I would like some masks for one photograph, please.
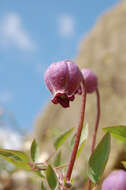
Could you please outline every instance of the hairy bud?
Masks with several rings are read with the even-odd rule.
[[[64,61],[62,61],[54,63],[51,64],[45,73],[44,79],[47,86],[53,96],[52,101],[55,104],[60,104],[64,107],[69,107],[69,102],[74,100],[74,95],[78,88],[79,88],[81,80],[82,80],[82,74],[80,70],[77,65],[73,62],[68,60]]]
[[[104,181],[102,185],[102,190],[126,190],[126,171],[122,170],[116,170],[118,171],[113,171]]]
[[[87,93],[92,93],[97,89],[98,85],[98,81],[97,77],[91,70],[87,69],[82,69],[81,71],[84,79],[85,81],[85,82]],[[81,94],[82,93],[81,86],[77,91],[78,94]]]

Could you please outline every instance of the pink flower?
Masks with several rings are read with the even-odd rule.
[[[91,70],[87,69],[82,69],[81,71],[84,79],[85,81],[85,82],[87,93],[92,93],[97,89],[98,85],[98,81],[97,77]],[[82,93],[81,86],[77,91],[78,94],[81,94]]]
[[[122,170],[116,170],[118,171],[113,171],[104,181],[102,185],[102,190],[126,190],[126,171]]]
[[[77,65],[73,62],[68,60],[64,61],[62,61],[54,63],[51,64],[45,73],[44,79],[47,86],[53,96],[52,101],[55,104],[60,104],[64,107],[69,107],[69,102],[74,100],[74,95],[78,88],[79,88],[81,80],[82,80],[82,74],[80,70]]]

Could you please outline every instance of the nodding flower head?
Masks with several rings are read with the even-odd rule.
[[[82,69],[81,71],[84,79],[85,81],[85,82],[87,93],[92,93],[97,89],[98,85],[98,81],[97,77],[91,70],[87,69]],[[82,93],[81,86],[77,91],[78,94],[81,94]]]
[[[80,70],[77,65],[73,62],[68,60],[64,61],[62,61],[54,63],[51,64],[45,73],[44,79],[47,86],[53,96],[52,101],[55,104],[60,104],[64,107],[69,107],[69,102],[74,100],[74,95],[78,88],[79,88],[81,80],[82,80],[82,74]]]
[[[122,170],[116,170],[118,171],[113,171],[104,181],[102,185],[102,190],[126,190],[126,171]]]

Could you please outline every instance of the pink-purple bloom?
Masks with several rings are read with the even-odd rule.
[[[55,104],[60,104],[64,107],[69,107],[69,102],[74,100],[74,95],[78,88],[79,88],[82,78],[82,74],[79,68],[74,62],[67,60],[63,61],[62,61],[54,63],[51,64],[45,73],[44,79],[47,86],[53,96],[52,101]]]
[[[97,77],[91,70],[87,69],[82,69],[81,71],[85,82],[87,93],[93,93],[95,90],[96,92],[96,90],[98,86],[98,78]],[[82,93],[81,86],[77,91],[78,94],[81,94]]]
[[[116,170],[118,171],[113,171],[104,181],[102,185],[102,190],[126,190],[126,171],[122,170]]]

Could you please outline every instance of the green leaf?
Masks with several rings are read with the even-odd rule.
[[[84,147],[86,140],[88,137],[88,124],[87,124],[83,127],[82,131],[79,145],[77,154],[76,159],[78,159],[80,155],[80,154],[82,151]]]
[[[51,166],[52,165],[48,165],[48,167],[46,171],[46,178],[49,185],[51,189],[51,190],[55,190],[57,186],[58,182],[58,180],[56,174],[54,170]]]
[[[125,169],[126,169],[126,161],[122,161],[121,163],[122,163]]]
[[[23,169],[30,170],[31,170],[31,166],[27,163],[29,162],[28,157],[24,152],[14,150],[4,149],[0,148],[0,158],[1,158],[8,161],[9,162],[10,162],[16,166]]]
[[[13,163],[15,166],[17,166],[18,168],[25,169],[25,170],[32,170],[32,167],[28,163],[24,163],[24,162],[18,162],[11,159],[10,160],[8,160],[9,162]],[[7,159],[6,159],[7,160]]]
[[[1,155],[0,156],[1,158],[9,162],[10,162],[16,166],[22,169],[31,170],[32,168],[29,164],[21,161],[17,161],[13,158],[8,157]]]
[[[88,175],[92,182],[96,184],[98,183],[101,176],[104,170],[109,156],[110,150],[110,134],[108,133],[106,134],[105,135],[97,146],[95,150],[91,156],[88,163]]]
[[[56,156],[55,160],[54,161],[54,166],[57,167],[60,165],[61,165],[62,161],[62,154],[60,150]]]
[[[76,159],[78,159],[78,156],[79,158],[81,151],[82,153],[83,147],[84,149],[85,142],[88,136],[88,124],[84,125],[84,126],[82,130],[80,141],[77,154]],[[73,148],[75,140],[76,135],[75,134],[72,138],[71,143],[72,148]]]
[[[81,146],[81,145],[88,137],[88,124],[85,124],[87,125],[83,125],[85,126],[83,127],[81,135],[80,140],[79,146]],[[76,135],[75,133],[71,140],[71,146],[73,147],[75,140]]]
[[[14,159],[15,161],[19,161],[27,163],[28,161],[28,157],[24,152],[20,151],[13,150],[5,149],[0,148],[0,157],[3,157],[1,156]]]
[[[74,128],[72,128],[70,129],[59,137],[57,138],[54,144],[54,146],[56,149],[57,150],[60,146],[64,144],[65,142],[69,137],[73,131]]]
[[[43,182],[41,182],[41,190],[47,190]]]
[[[72,148],[73,148],[75,141],[76,135],[74,134],[71,140],[71,143],[70,144]]]
[[[109,132],[112,136],[122,141],[125,141],[126,143],[126,126],[122,125],[117,125],[119,126],[113,126],[105,128],[102,129],[106,132]]]
[[[31,157],[34,163],[36,161],[38,157],[38,153],[39,151],[37,143],[35,139],[34,139],[31,146]]]
[[[44,171],[40,170],[36,170],[34,171],[36,175],[42,178],[45,178],[44,173]]]
[[[81,145],[88,137],[88,124],[84,125],[84,126],[82,130],[80,141],[79,146],[81,146]]]
[[[79,147],[77,152],[76,159],[78,159],[84,147],[85,143],[85,140]]]

